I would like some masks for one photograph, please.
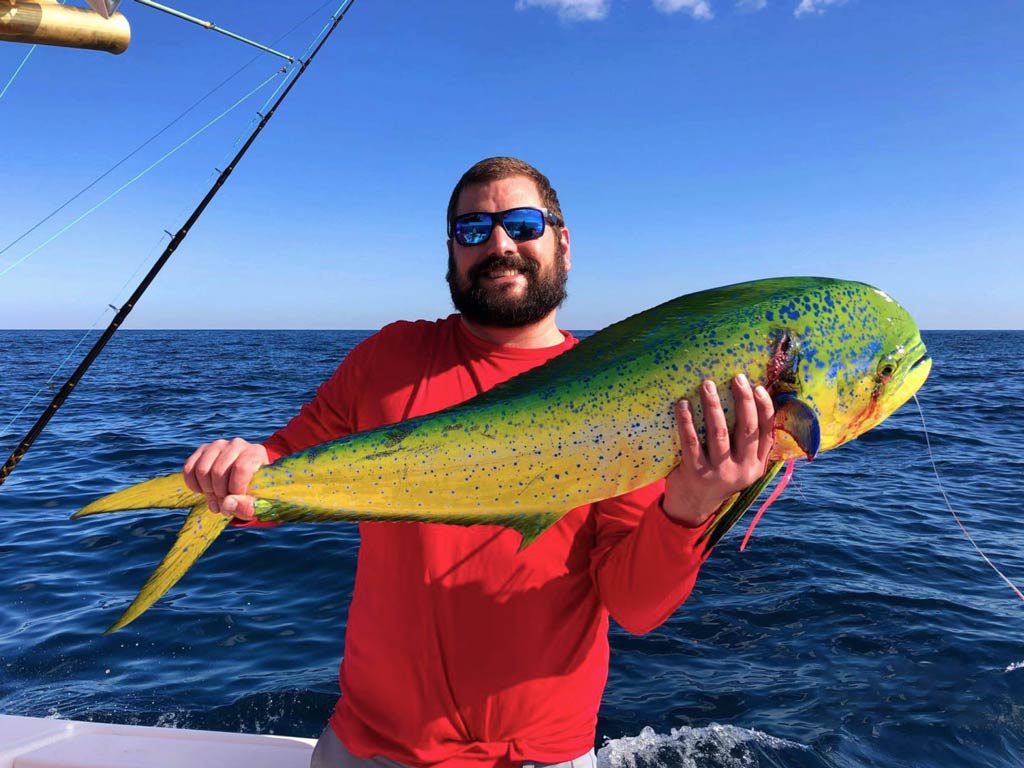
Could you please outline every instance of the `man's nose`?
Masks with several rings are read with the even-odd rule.
[[[489,254],[497,254],[514,253],[517,249],[517,243],[508,234],[504,227],[501,223],[495,222],[492,231],[491,236],[486,243]]]

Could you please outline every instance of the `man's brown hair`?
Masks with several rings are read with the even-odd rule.
[[[490,182],[516,176],[524,176],[530,178],[536,185],[546,208],[564,225],[564,220],[556,193],[547,177],[528,163],[513,157],[491,157],[478,162],[465,172],[454,188],[447,208],[447,232],[451,235],[460,192],[466,187]]]

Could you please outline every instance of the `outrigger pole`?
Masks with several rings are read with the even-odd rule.
[[[181,243],[274,114],[353,5],[356,0],[346,0],[317,46],[305,60],[291,81],[259,122],[243,145],[218,177],[206,195],[172,239],[166,248],[126,302],[122,305],[109,325],[36,422],[0,469],[0,485],[3,484],[56,412],[60,408],[154,279]]]
[[[147,6],[227,36],[276,56],[286,59],[290,63],[294,61],[293,57],[275,50],[219,27],[211,21],[202,20],[172,8],[150,0],[135,0],[140,4]]]

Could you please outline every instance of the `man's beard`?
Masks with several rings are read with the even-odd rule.
[[[533,324],[541,320],[562,304],[567,296],[566,288],[567,274],[560,248],[552,267],[548,274],[540,274],[538,266],[532,260],[509,256],[495,256],[473,267],[468,273],[469,287],[464,287],[459,284],[453,257],[449,256],[447,279],[454,306],[467,320],[485,326],[515,328]],[[519,270],[527,279],[526,294],[515,297],[502,287],[485,287],[481,285],[481,275],[488,270],[504,268]]]

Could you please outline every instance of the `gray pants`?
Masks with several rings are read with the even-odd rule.
[[[384,757],[359,758],[351,754],[328,725],[318,740],[311,757],[310,768],[407,768],[402,764]],[[593,749],[584,755],[573,760],[557,763],[544,763],[526,762],[522,764],[522,768],[597,768],[596,754]]]

